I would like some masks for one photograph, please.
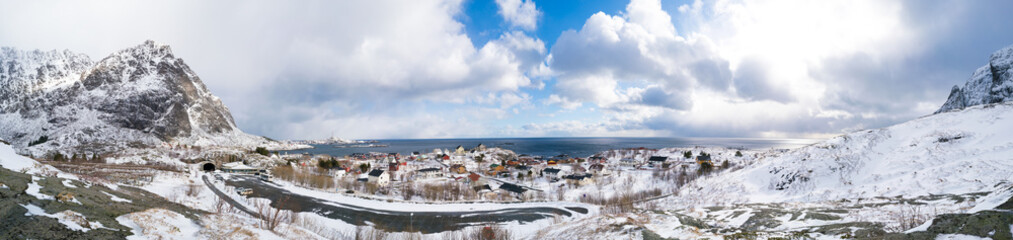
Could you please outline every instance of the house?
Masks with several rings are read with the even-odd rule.
[[[710,155],[700,155],[696,157],[696,161],[697,163],[702,165],[705,164],[709,164],[713,166],[713,163],[711,159]]]
[[[455,148],[455,153],[458,154],[462,155],[466,153],[466,151],[464,147],[460,145]]]
[[[606,159],[604,157],[600,156],[593,156],[588,159],[590,163],[605,163],[606,161]]]
[[[501,189],[504,193],[512,195],[519,198],[524,199],[530,197],[532,191],[528,191],[528,189],[526,189],[520,186],[514,184],[508,183],[504,183],[498,187],[500,191]]]
[[[417,171],[417,174],[418,178],[427,179],[438,177],[441,177],[443,174],[440,170],[439,168],[425,168]]]
[[[625,166],[634,167],[638,165],[639,165],[639,161],[636,160],[632,158],[624,158],[619,161],[619,163],[620,165]]]
[[[347,170],[345,169],[339,169],[331,172],[333,173],[333,177],[337,178],[341,178],[345,176],[347,174]]]
[[[248,166],[239,161],[222,164],[222,171],[227,173],[248,174],[253,174],[258,173],[261,169]]]
[[[479,185],[484,184],[484,182],[481,178],[481,176],[475,173],[472,173],[468,175],[468,179],[472,184],[473,185]]]
[[[590,174],[570,174],[572,175],[567,175],[563,177],[567,182],[567,183],[575,185],[584,185],[591,184],[593,183],[593,179],[592,179]]]
[[[549,160],[547,163],[548,166],[553,166],[557,165],[557,161],[553,160]]]
[[[605,175],[609,174],[607,169],[606,169],[604,164],[598,163],[596,163],[589,166],[589,172],[597,175]]]
[[[660,156],[653,156],[649,158],[648,163],[653,166],[658,167],[660,167],[664,165],[668,159],[668,157]]]
[[[479,143],[477,147],[473,150],[480,151],[486,151],[487,149],[487,148],[484,144],[480,143]]]
[[[505,167],[498,164],[492,164],[488,167],[490,168],[489,173],[491,175],[493,175],[503,171],[505,171]]]
[[[461,174],[467,173],[467,168],[462,164],[454,164],[456,165],[451,165],[450,170],[452,173]]]
[[[550,177],[557,177],[559,174],[561,170],[556,168],[547,168],[543,170],[543,174]]]
[[[393,161],[388,164],[388,170],[392,172],[397,172],[399,169],[401,165],[397,161]]]
[[[473,188],[477,193],[479,195],[486,199],[495,199],[497,195],[496,193],[490,185],[486,184],[482,184],[474,187]]]
[[[385,186],[389,183],[390,179],[389,174],[383,170],[379,169],[374,169],[368,173],[368,180],[369,182],[373,182],[381,186]]]

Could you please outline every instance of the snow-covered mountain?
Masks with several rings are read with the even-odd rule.
[[[67,51],[25,51],[4,47],[0,53],[0,123],[0,137],[9,141],[23,153],[39,156],[55,150],[81,152],[108,152],[126,148],[153,146],[165,143],[177,143],[204,146],[214,145],[229,146],[253,146],[275,143],[262,137],[245,134],[237,128],[229,111],[221,101],[208,90],[196,73],[192,71],[182,59],[176,57],[169,47],[149,40],[142,44],[114,53],[94,63],[88,56]],[[40,144],[40,138],[49,138]]]
[[[971,106],[983,104],[1003,102],[1013,100],[1013,46],[1009,46],[992,54],[987,64],[976,70],[962,88],[958,86],[953,87],[947,100],[943,105],[936,113],[965,108]]]
[[[694,183],[701,188],[685,188],[681,194],[691,199],[698,194],[703,199],[737,202],[794,202],[827,201],[884,196],[922,196],[932,194],[956,194],[991,190],[998,183],[1013,180],[1013,134],[1013,102],[989,105],[982,105],[928,116],[885,128],[855,132],[805,147],[784,152],[771,152],[758,158],[757,162],[740,170],[722,174]],[[716,198],[711,194],[736,193]]]
[[[713,176],[693,183],[694,187],[684,188],[680,194],[684,201],[718,201],[710,203],[777,202],[812,202],[890,196],[924,196],[932,194],[955,194],[990,191],[1000,183],[1013,181],[1013,134],[1013,95],[1013,45],[994,53],[988,65],[977,70],[963,88],[955,87],[948,100],[937,113],[885,128],[854,132],[794,150],[768,152],[743,169]]]

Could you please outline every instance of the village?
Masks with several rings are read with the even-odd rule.
[[[218,170],[225,173],[258,175],[264,181],[280,180],[311,189],[376,200],[436,203],[447,202],[513,202],[568,201],[604,204],[609,202],[638,201],[673,193],[682,185],[700,176],[741,163],[753,157],[744,157],[741,150],[721,148],[661,149],[634,148],[610,150],[588,157],[574,157],[563,155],[548,157],[517,154],[510,150],[488,147],[480,144],[471,148],[435,149],[430,152],[392,153],[355,153],[348,156],[339,156],[300,154],[269,154],[270,158],[279,163],[274,167],[252,167],[239,160],[223,164]],[[205,166],[204,170],[216,170]]]

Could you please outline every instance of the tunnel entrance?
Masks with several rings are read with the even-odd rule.
[[[203,170],[206,171],[211,172],[215,171],[216,166],[212,163],[204,163],[202,167]]]

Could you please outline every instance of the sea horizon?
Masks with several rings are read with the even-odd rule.
[[[315,148],[280,151],[287,154],[325,154],[333,156],[346,156],[355,153],[364,153],[375,152],[408,154],[414,152],[428,153],[436,149],[452,149],[460,145],[468,150],[481,144],[489,147],[497,147],[513,151],[517,154],[523,154],[537,156],[554,156],[563,154],[575,157],[587,157],[605,151],[616,149],[638,148],[642,147],[652,149],[673,148],[716,147],[757,150],[770,149],[792,149],[816,143],[825,139],[796,139],[786,138],[782,139],[766,138],[707,138],[695,137],[691,138],[675,137],[539,137],[535,138],[469,138],[403,139],[359,139],[355,141],[377,141],[372,143],[375,147],[345,147],[352,144],[310,144]]]

